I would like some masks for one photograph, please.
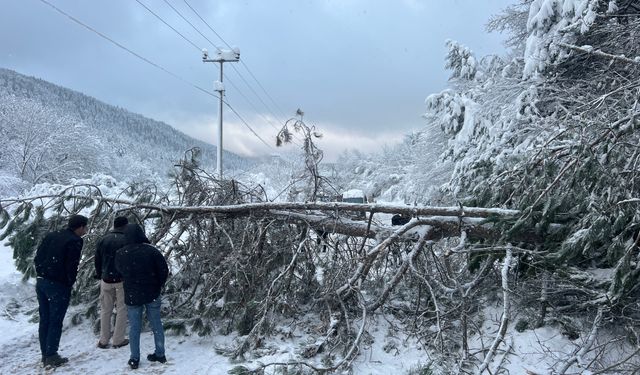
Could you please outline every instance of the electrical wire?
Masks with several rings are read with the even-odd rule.
[[[281,130],[281,127],[274,125],[272,121],[264,115],[244,93],[240,88],[235,85],[232,80],[227,77],[226,74],[223,74],[224,78],[228,80],[229,84],[235,89],[262,119],[278,132]],[[257,93],[251,85],[234,65],[231,66],[245,84],[258,99],[273,116],[277,121],[282,122],[269,106],[263,101],[261,96]],[[191,22],[167,0],[163,0],[172,10],[206,40],[215,48],[220,51],[220,48],[208,38]],[[302,148],[301,144],[292,139],[293,143]],[[169,26],[169,24],[154,13],[154,15],[162,20],[162,22]],[[293,138],[297,138],[295,134]],[[152,10],[146,8],[150,11]],[[170,26],[174,30],[174,28]],[[216,33],[216,35],[220,35]]]
[[[220,50],[220,48],[203,34],[199,29],[195,26],[180,12],[167,0],[163,0],[168,6],[186,22],[197,32],[215,48],[217,49],[215,50]]]
[[[258,110],[242,92],[239,88],[232,83],[231,84],[244,98],[263,119],[277,131],[279,132],[286,122],[280,118],[266,102],[262,98],[245,78],[239,70],[233,65],[231,65],[232,68],[263,105],[281,125],[280,127],[276,126]],[[219,34],[212,27],[187,0],[183,0],[184,2],[189,8],[228,48],[233,49],[228,42]],[[257,78],[245,63],[244,60],[240,60],[241,65],[242,64],[265,94],[280,111],[283,118],[287,118],[274,100]],[[302,147],[301,143],[295,141],[302,141],[294,132],[292,141],[296,146]],[[202,35],[202,33],[190,22],[188,23]],[[220,49],[216,45],[207,38],[207,39],[214,47]]]
[[[221,35],[217,33],[209,23],[200,15],[196,9],[191,6],[187,0],[183,0],[184,2],[201,21],[222,41],[228,48],[233,49],[224,39]],[[241,63],[250,74],[253,79],[255,80],[258,85],[276,107],[278,109],[279,109],[284,118],[288,118],[272,97],[266,90],[242,59]],[[279,121],[282,122],[284,125],[284,121]]]
[[[203,23],[230,49],[233,49],[222,37],[221,35],[217,33],[201,15],[185,0],[184,2]],[[237,69],[233,64],[232,67],[247,86],[261,102],[274,116],[277,120],[277,116],[274,114],[272,109],[265,103],[257,92],[253,88],[244,77]],[[214,47],[219,50],[220,48],[214,43],[210,40],[197,28],[189,21],[166,0],[163,1],[166,3],[195,30],[201,35]],[[250,74],[262,88],[265,92],[269,97],[269,95],[264,88],[250,70],[249,72]],[[248,68],[242,59],[240,60],[241,64],[243,64],[248,71]],[[278,121],[283,122],[279,118]]]
[[[200,48],[193,42],[187,38],[151,9],[139,0],[134,0],[163,23],[179,35],[186,41],[200,51]],[[224,76],[230,85],[235,88],[238,93],[252,106],[255,111],[261,115],[263,119],[278,131],[281,130],[276,127],[265,117],[261,113],[244,93],[225,75]],[[217,49],[220,49],[216,46],[190,22],[174,7],[166,0],[164,0],[166,4],[170,6],[172,10],[176,13],[210,43]],[[243,123],[248,127],[253,134],[257,134],[249,125],[247,122],[242,119]],[[254,89],[249,86],[244,77],[240,75],[236,68],[232,64],[232,66],[249,87],[252,91]],[[264,140],[260,138],[261,141],[266,144]]]
[[[185,3],[196,15],[220,40],[230,49],[233,49],[205,20],[200,15],[186,0],[183,0]]]
[[[186,37],[176,29],[173,27],[163,19],[157,14],[154,12],[152,10],[139,0],[134,0],[143,7],[158,19],[184,39],[186,41],[199,51],[202,49],[199,47],[193,42]]]
[[[206,94],[215,98],[220,99],[219,96],[185,79],[154,62],[133,51],[125,46],[76,18],[57,7],[46,0],[38,0],[52,8],[59,13],[65,16],[74,22],[80,25],[127,52],[139,59],[151,65],[168,74],[178,80]],[[254,131],[251,127],[229,103],[223,100],[223,102],[241,121],[258,139],[268,147],[273,150],[276,150]]]
[[[185,79],[154,62],[142,56],[97,30],[86,24],[57,7],[46,0],[38,0],[51,7],[59,13],[63,15],[92,32],[141,60],[153,66],[177,79],[182,82],[187,84],[205,93],[214,97],[219,98],[219,96]]]
[[[179,35],[186,41],[196,48],[199,52],[201,50],[196,44],[187,38],[176,29],[172,26],[156,13],[144,4],[139,0],[134,0],[167,26]],[[223,101],[236,115],[251,132],[262,142],[269,147],[273,149],[268,143],[257,134],[254,130],[240,115],[237,111],[233,108],[224,100]],[[165,0],[165,2],[180,16],[190,25],[195,28],[191,23],[187,20],[169,3]],[[229,80],[229,83],[238,90],[243,97],[248,101],[248,98],[235,86],[231,80]],[[211,43],[205,36],[196,29],[201,35]]]
[[[223,99],[223,101],[227,106],[244,124],[255,136],[271,149],[275,151],[275,148],[271,145],[269,144],[256,133],[242,117],[232,106],[225,101]]]
[[[274,125],[271,120],[270,120],[260,111],[257,108],[249,98],[245,96],[243,92],[231,81],[229,81],[229,82],[234,89],[241,95],[258,115],[267,123],[278,132],[281,130],[281,129]],[[293,143],[300,147],[302,147],[302,145],[294,140],[292,140]]]

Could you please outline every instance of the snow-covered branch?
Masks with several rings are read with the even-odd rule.
[[[366,306],[367,311],[373,312],[385,303],[392,290],[397,286],[401,279],[405,274],[411,263],[415,261],[416,258],[420,253],[426,244],[429,232],[431,228],[427,227],[423,231],[418,242],[414,246],[413,250],[408,254],[405,257],[401,265],[396,272],[396,273],[386,286],[381,294],[376,301]]]
[[[595,49],[591,46],[580,46],[569,44],[562,42],[556,42],[557,45],[566,48],[576,51],[596,56],[610,59],[621,62],[640,65],[640,56],[634,58],[630,58],[624,55],[616,55],[604,52],[598,49]]]
[[[508,272],[511,265],[512,257],[512,253],[510,248],[507,248],[501,273],[503,300],[503,309],[500,327],[496,336],[484,360],[477,373],[481,374],[488,369],[488,367],[496,353],[496,351],[500,343],[504,340],[504,336],[506,332],[509,320],[510,300],[509,295]]]
[[[593,322],[591,330],[585,342],[575,354],[567,360],[565,362],[559,372],[559,374],[565,374],[570,368],[576,362],[581,365],[584,356],[591,348],[597,336],[597,333],[600,327],[603,316],[604,311],[603,307],[598,308],[596,316]]]
[[[228,215],[239,214],[248,214],[268,210],[311,210],[334,211],[365,212],[399,214],[410,216],[460,216],[486,218],[491,217],[513,218],[519,215],[520,211],[516,210],[496,208],[468,207],[445,207],[423,206],[413,206],[386,204],[366,204],[335,202],[268,202],[213,206],[176,206],[151,204],[107,197],[100,197],[100,200],[115,204],[120,204],[133,209],[148,209],[166,212],[193,213],[224,214]],[[26,201],[50,198],[57,198],[61,195],[42,195],[31,197],[25,197],[18,199],[5,199],[0,201],[4,205]],[[90,195],[69,194],[64,197],[68,198],[97,199],[97,197]]]

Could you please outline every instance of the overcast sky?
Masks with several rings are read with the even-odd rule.
[[[145,58],[187,81],[211,91],[219,73],[217,64],[201,62],[201,47],[215,52],[215,46],[227,48],[224,42],[240,48],[242,63],[225,63],[226,100],[266,142],[272,145],[278,128],[300,108],[305,112],[304,121],[318,128],[325,135],[319,144],[330,161],[347,147],[373,152],[383,144],[398,142],[404,135],[427,125],[421,117],[426,96],[446,88],[448,73],[444,69],[445,39],[454,39],[470,47],[478,56],[504,53],[501,34],[487,34],[484,28],[488,18],[510,4],[511,0],[139,0],[197,46],[192,45],[134,0],[47,0],[62,10]],[[217,100],[128,53],[57,12],[40,0],[0,0],[0,66],[33,76],[79,91],[103,101],[163,121],[192,136],[216,144]],[[262,143],[231,111],[225,110],[225,149],[244,155],[255,155],[277,152]],[[175,8],[216,46],[211,44],[178,15],[168,4]],[[187,5],[192,7],[225,42],[220,40]]]

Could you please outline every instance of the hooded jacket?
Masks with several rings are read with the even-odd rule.
[[[95,265],[96,275],[106,283],[116,283],[122,281],[122,277],[115,267],[115,259],[116,251],[127,244],[127,241],[125,235],[125,227],[116,228],[101,238],[96,247],[96,252],[94,260]]]
[[[128,244],[116,251],[115,264],[116,270],[122,275],[125,298],[125,304],[130,306],[143,305],[151,302],[160,296],[161,290],[168,277],[168,266],[161,252],[156,248],[150,244],[141,227],[136,224],[128,224],[125,231],[125,236]]]
[[[81,251],[83,244],[83,239],[70,229],[66,229],[48,233],[43,240],[37,250],[34,260],[37,276],[48,280],[57,282],[71,288],[76,281],[78,265],[81,257]]]

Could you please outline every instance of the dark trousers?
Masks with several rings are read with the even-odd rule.
[[[39,338],[41,351],[43,358],[53,355],[57,353],[62,330],[63,320],[70,302],[71,288],[63,284],[38,277],[36,283],[36,292],[39,305]]]

